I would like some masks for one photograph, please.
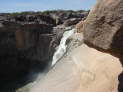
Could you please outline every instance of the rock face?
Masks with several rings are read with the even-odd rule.
[[[47,63],[47,61],[51,59],[50,50],[49,48],[51,48],[50,46],[50,42],[51,42],[53,38],[53,34],[49,34],[47,33],[43,34],[42,32],[33,30],[34,31],[29,30],[25,31],[18,29],[20,30],[18,30],[14,32],[0,32],[0,74],[1,78],[8,79],[14,78],[18,76],[20,76],[21,72],[23,74],[27,72],[30,72],[30,70],[39,66],[40,67],[42,67],[43,64],[45,67],[45,63]]]
[[[57,34],[54,34],[53,31],[53,26],[55,26],[55,20],[49,16],[39,15],[23,15],[11,16],[8,14],[4,14],[6,15],[0,15],[0,25],[1,23],[0,30],[0,83],[1,83],[0,85],[11,80],[15,80],[24,76],[28,75],[30,72],[34,71],[36,72],[41,71],[47,66],[50,61],[55,50],[52,45],[55,43],[51,41],[56,37]],[[55,44],[58,45],[58,44],[59,43]]]
[[[33,86],[35,87],[31,87],[32,89],[28,92],[118,92],[118,76],[122,71],[122,66],[118,58],[115,57],[105,53],[103,53],[87,46],[88,45],[83,44],[82,45],[76,48],[72,49],[72,51],[59,61],[53,69],[49,71],[43,79],[39,80],[37,80],[37,83]],[[16,92],[27,92],[29,91],[24,91],[21,90]]]
[[[84,40],[87,44],[103,50],[106,51],[112,51],[118,53],[123,54],[123,23],[123,1],[121,0],[98,0],[97,4],[96,5],[91,11],[89,14],[88,18],[86,20],[83,25],[84,36]]]
[[[79,22],[76,26],[77,32],[79,33],[83,32],[83,25],[84,21]]]

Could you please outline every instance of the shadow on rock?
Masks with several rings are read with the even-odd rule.
[[[120,61],[123,67],[123,30],[122,32],[123,28],[122,26],[115,34],[113,38],[113,40],[111,46],[111,51],[114,53],[112,54],[119,58]],[[123,92],[123,71],[118,77],[119,84],[118,85],[118,90],[119,92]]]
[[[33,81],[35,81],[34,80],[38,74],[38,73],[43,72],[44,69],[47,68],[51,57],[50,58],[49,49],[49,45],[52,39],[51,37],[46,35],[44,36],[43,36],[37,32],[30,33],[33,34],[27,39],[25,38],[24,40],[19,38],[24,38],[20,36],[17,41],[16,42],[16,37],[15,32],[0,32],[0,92],[16,92],[16,89],[20,88]],[[23,47],[23,41],[24,43],[24,48],[17,48],[16,45],[17,42],[19,42],[19,47],[22,44]],[[20,35],[20,31],[19,33],[18,35]],[[20,43],[21,41],[21,44]]]
[[[123,92],[123,71],[118,77],[119,83],[118,88],[118,92]]]
[[[40,64],[42,63],[37,63],[30,67],[33,69],[30,69],[30,70],[26,72],[24,70],[24,73],[17,76],[13,78],[12,77],[10,78],[4,78],[2,79],[1,77],[0,82],[0,92],[15,92],[19,89],[30,83],[34,83],[32,82],[36,80],[35,79],[39,76],[37,75],[45,71],[46,68],[47,70],[48,64],[48,63],[43,62],[45,63]]]

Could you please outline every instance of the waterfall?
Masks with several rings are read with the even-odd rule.
[[[66,51],[67,46],[66,43],[67,39],[74,33],[75,29],[74,29],[67,28],[65,29],[69,31],[65,31],[62,38],[60,42],[60,45],[59,45],[57,50],[56,51],[53,56],[52,62],[52,66],[54,66],[61,57],[62,59],[62,57]]]

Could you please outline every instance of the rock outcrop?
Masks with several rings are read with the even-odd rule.
[[[54,68],[47,73],[46,76],[41,79],[42,80],[37,80],[37,82],[31,90],[28,91],[31,92],[118,92],[118,76],[122,71],[122,66],[120,63],[119,59],[115,57],[105,53],[103,53],[99,51],[89,47],[86,45],[84,44],[76,48],[72,49],[72,51],[59,61]],[[21,89],[16,92],[28,92]]]
[[[98,0],[97,4],[96,5],[90,12],[88,18],[84,22],[83,29],[80,29],[84,31],[84,40],[88,45],[93,46],[101,50],[106,51],[111,51],[118,54],[122,54],[123,55],[123,24],[123,1],[121,0]]]

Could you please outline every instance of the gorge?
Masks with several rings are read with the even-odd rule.
[[[97,0],[96,5],[89,11],[56,11],[40,13],[41,12],[35,13],[29,12],[31,13],[0,14],[0,76],[0,92],[123,92],[123,66],[122,68],[123,60],[123,11],[123,0]]]
[[[73,26],[81,20],[81,18],[85,18],[87,16],[88,12],[88,11],[77,12],[71,11],[56,11],[54,13],[52,12],[48,13],[50,14],[38,13],[32,13],[30,12],[26,14],[27,13],[13,14],[0,14],[0,33],[1,37],[0,44],[0,86],[1,84],[0,92],[12,92],[28,83],[29,82],[33,81],[37,77],[38,73],[45,71],[50,65],[52,60],[53,54],[54,53],[56,48],[59,44],[63,34],[66,30],[66,28],[69,24],[69,26]],[[64,41],[68,38],[65,38]],[[65,46],[65,42],[63,42],[64,44]]]

